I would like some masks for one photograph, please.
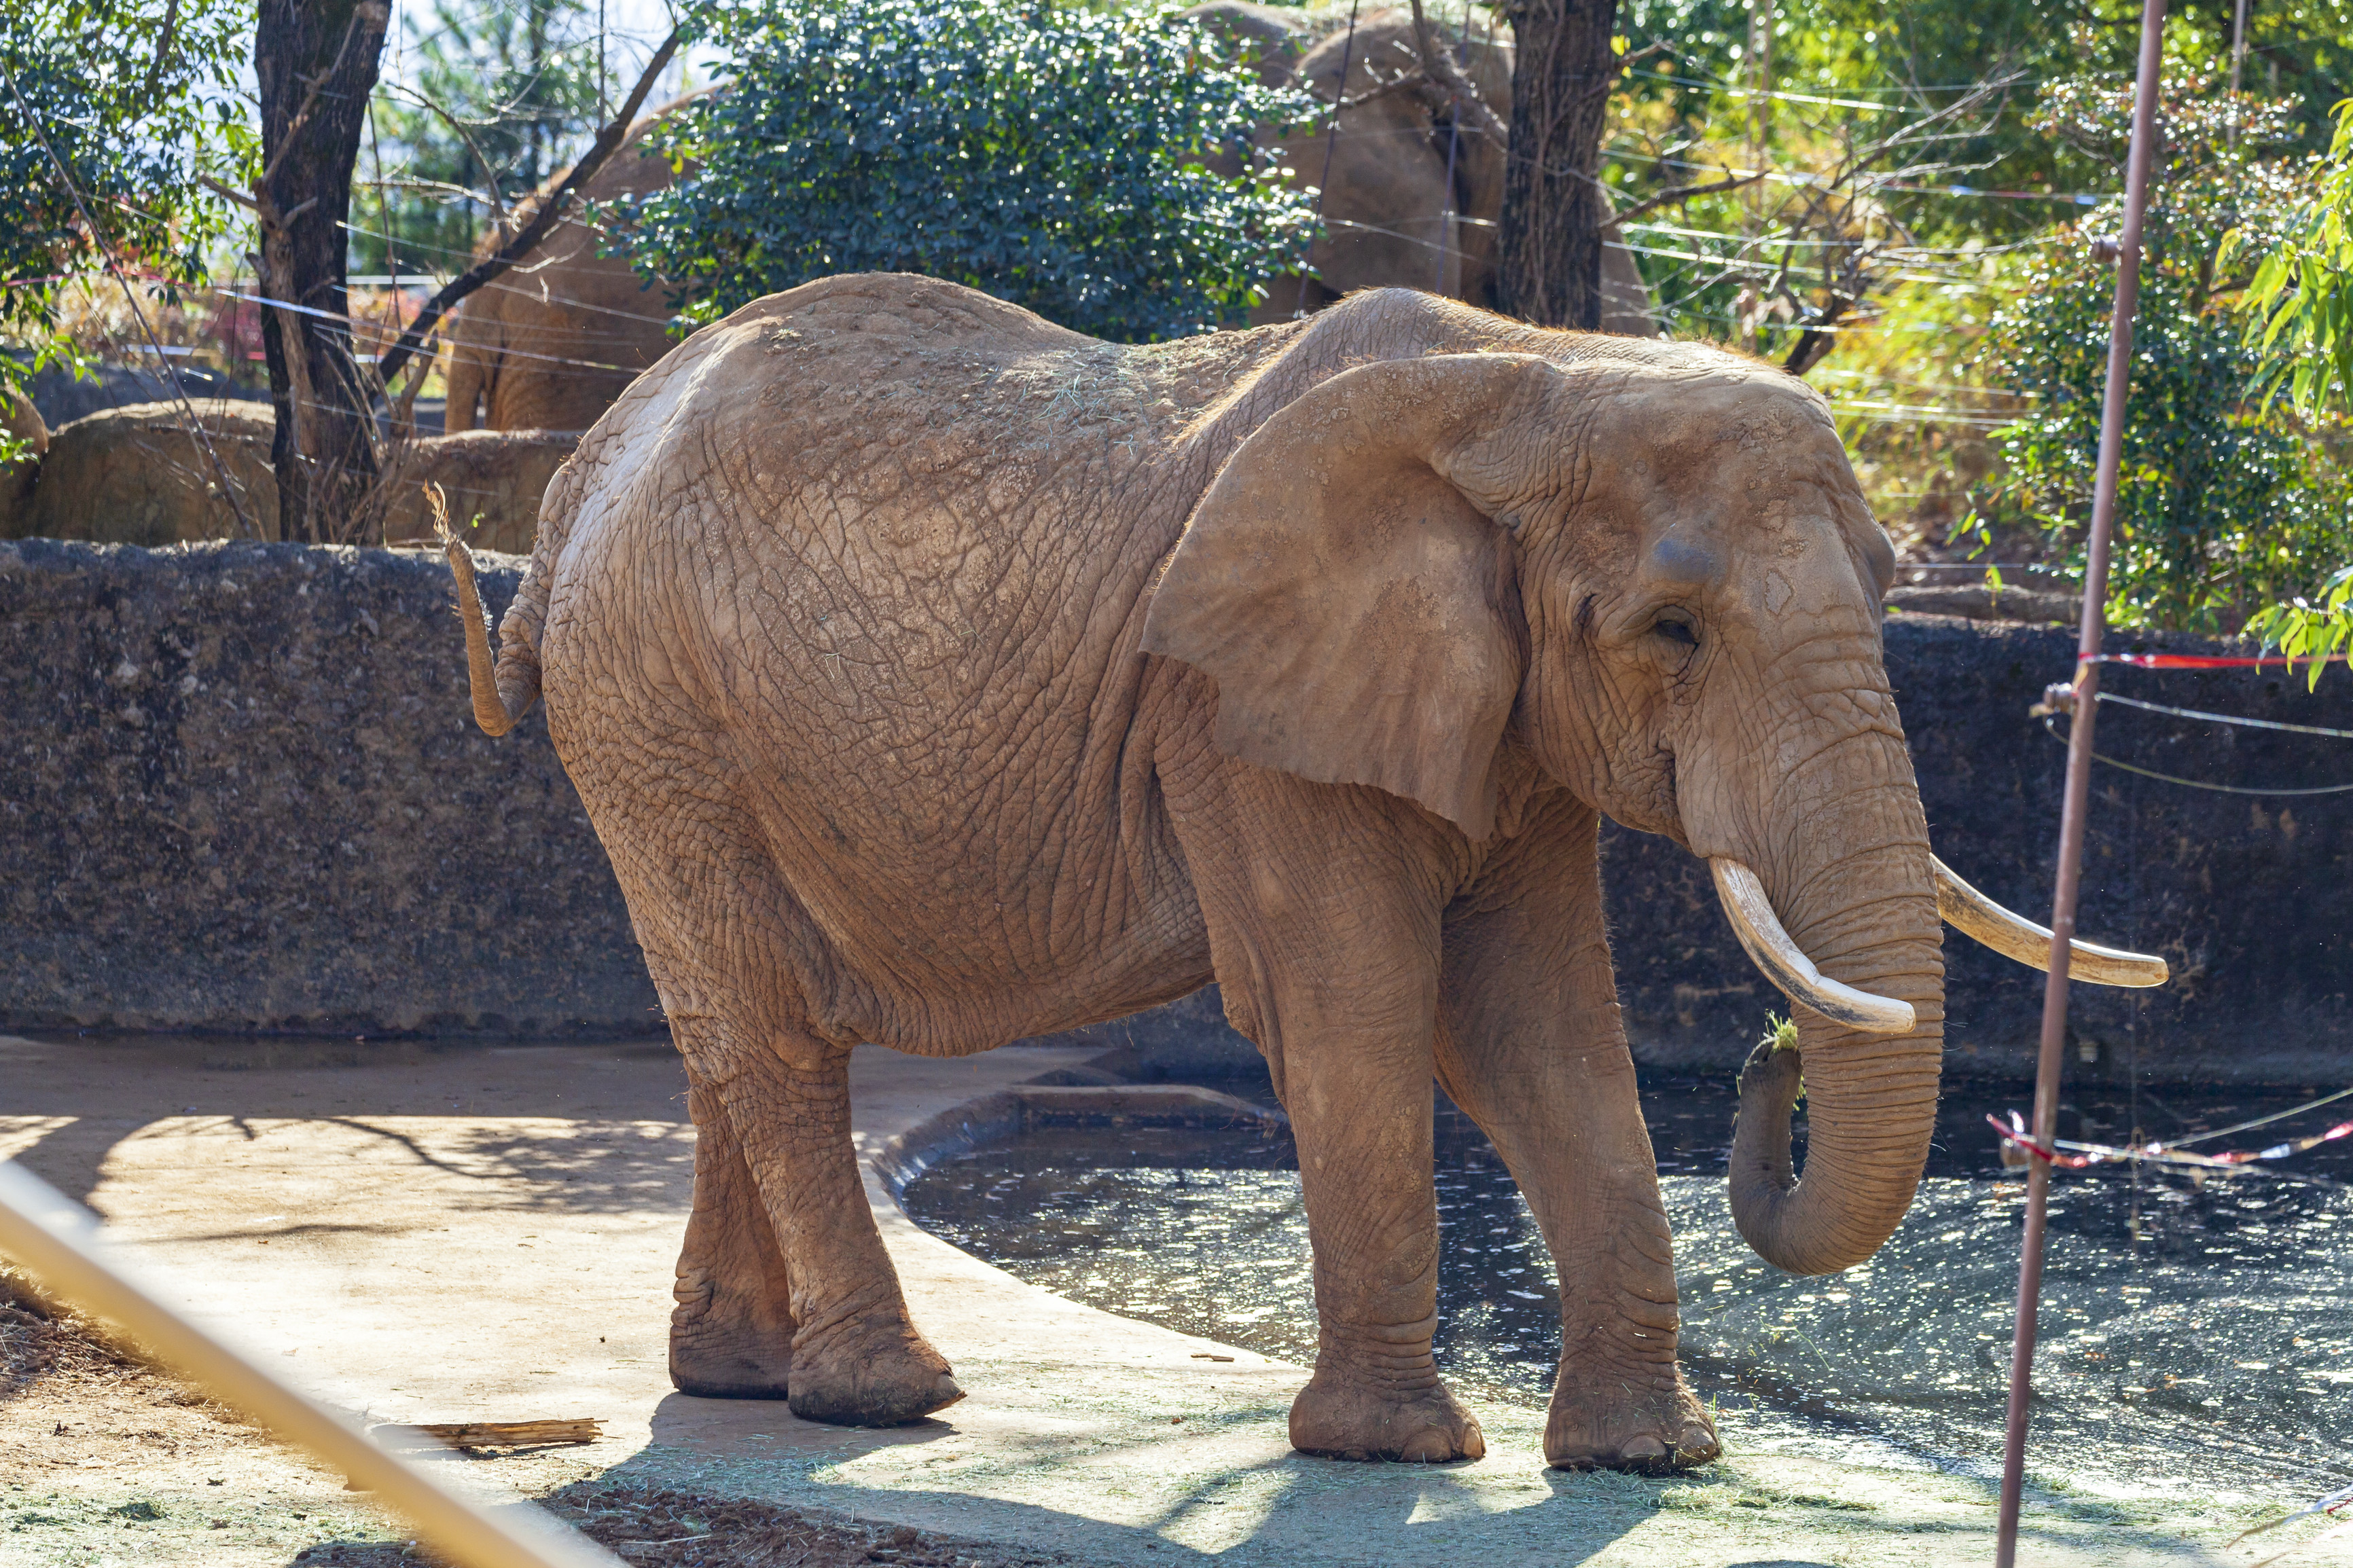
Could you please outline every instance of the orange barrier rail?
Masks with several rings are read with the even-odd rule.
[[[0,1162],[0,1252],[28,1268],[55,1297],[114,1324],[224,1403],[342,1471],[412,1522],[427,1543],[467,1568],[623,1568],[619,1559],[522,1501],[493,1510],[455,1493],[418,1466],[401,1459],[260,1364],[167,1307],[102,1234],[95,1215],[12,1162]]]

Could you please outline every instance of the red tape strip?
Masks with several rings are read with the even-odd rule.
[[[2160,1143],[2133,1148],[2056,1141],[2060,1147],[2081,1152],[2069,1154],[2036,1142],[2027,1131],[2022,1118],[2014,1110],[2009,1124],[1990,1113],[1985,1119],[2002,1140],[2060,1169],[2084,1169],[2100,1163],[2139,1161],[2213,1168],[2280,1159],[2353,1134],[2353,1121],[2342,1122],[2321,1132],[2254,1151],[2230,1151],[2215,1154],[2199,1154]]]
[[[2110,663],[2149,668],[2213,669],[2218,668],[2307,666],[2315,662],[2327,663],[2344,662],[2349,656],[2341,653],[2314,658],[2200,656],[2159,653],[2156,654],[2102,654],[2079,657],[2079,663]]]

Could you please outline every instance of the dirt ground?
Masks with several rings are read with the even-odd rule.
[[[345,1490],[341,1474],[308,1461],[183,1382],[154,1370],[90,1321],[51,1310],[11,1272],[0,1268],[0,1561],[16,1568],[197,1563],[215,1566],[336,1564],[340,1568],[400,1568],[439,1561],[364,1494]],[[633,1563],[651,1568],[846,1568],[849,1564],[894,1563],[912,1568],[1058,1568],[1078,1559],[998,1546],[914,1529],[682,1491],[613,1485],[584,1477],[542,1498],[549,1510]],[[493,1467],[506,1455],[478,1456]]]
[[[661,1564],[905,1563],[1134,1568],[1214,1560],[1231,1568],[1417,1568],[1432,1562],[1606,1568],[1974,1568],[1991,1559],[1995,1492],[1984,1477],[1792,1450],[1724,1411],[1725,1458],[1688,1477],[1569,1474],[1544,1467],[1540,1408],[1484,1402],[1488,1458],[1453,1466],[1347,1466],[1291,1451],[1286,1413],[1305,1369],[1049,1294],[920,1229],[881,1174],[896,1144],[1071,1062],[1053,1047],[1018,1047],[948,1063],[876,1050],[853,1060],[853,1121],[876,1222],[917,1316],[970,1394],[942,1418],[879,1433],[803,1424],[773,1402],[692,1400],[669,1386],[664,1354],[671,1278],[691,1182],[692,1140],[676,1056],[637,1044],[350,1056],[154,1043],[0,1041],[0,1152],[99,1212],[171,1305],[265,1357],[328,1404],[395,1423],[597,1416],[607,1430],[595,1444],[440,1459],[458,1486],[565,1508],[626,1562]],[[266,1568],[401,1561],[408,1533],[371,1500],[163,1380],[21,1309],[0,1320],[0,1557],[4,1568]],[[2246,1568],[2283,1547],[2295,1568],[2353,1568],[2353,1534],[2317,1517],[2232,1545],[2243,1531],[2326,1488],[2239,1493],[2073,1481],[2052,1447],[2027,1493],[2025,1556],[2039,1568]]]

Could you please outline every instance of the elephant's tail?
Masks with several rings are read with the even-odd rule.
[[[521,624],[520,603],[511,610],[501,631],[501,648],[494,668],[489,640],[489,625],[477,591],[472,553],[462,539],[445,528],[442,537],[455,582],[465,639],[472,704],[478,725],[491,737],[504,734],[522,718],[541,694],[541,671],[537,649]]]

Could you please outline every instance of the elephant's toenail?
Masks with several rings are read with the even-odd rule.
[[[1665,1459],[1668,1451],[1664,1444],[1658,1438],[1647,1435],[1632,1438],[1622,1446],[1620,1452],[1622,1459],[1635,1462],[1649,1463]]]
[[[1447,1434],[1436,1429],[1426,1429],[1401,1446],[1400,1458],[1407,1462],[1420,1463],[1439,1463],[1447,1461],[1451,1456],[1452,1445]]]

